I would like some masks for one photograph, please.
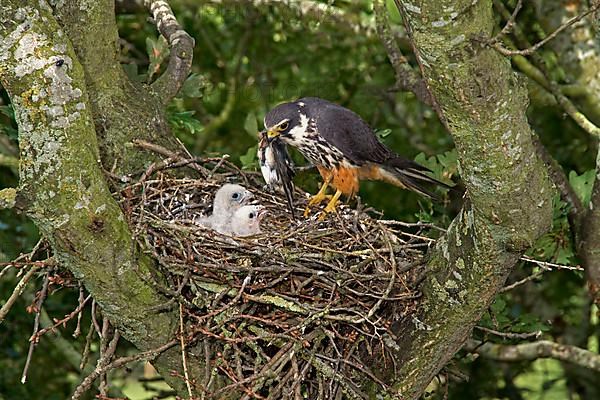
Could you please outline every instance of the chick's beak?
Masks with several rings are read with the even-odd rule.
[[[269,211],[265,208],[261,208],[258,212],[258,220],[261,221],[268,212]]]
[[[254,197],[253,193],[249,191],[245,191],[243,195],[242,204],[243,205],[245,205],[251,202],[254,198]]]

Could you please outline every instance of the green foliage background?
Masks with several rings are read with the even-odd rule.
[[[431,168],[439,179],[459,181],[459,171],[451,139],[430,108],[419,103],[412,94],[394,91],[394,75],[386,54],[374,30],[371,1],[321,1],[344,11],[347,21],[341,24],[325,13],[318,18],[303,17],[284,5],[251,6],[246,2],[224,1],[225,5],[216,5],[209,1],[176,0],[171,2],[179,21],[196,40],[193,71],[177,99],[169,106],[168,113],[172,128],[179,139],[195,154],[231,154],[231,159],[248,170],[256,169],[256,134],[268,109],[281,102],[305,96],[322,97],[354,110],[375,128],[384,142],[398,152]],[[558,341],[575,338],[581,346],[598,352],[599,328],[585,290],[583,275],[577,271],[547,272],[519,289],[500,296],[479,325],[494,329],[517,332],[543,331],[543,337]],[[449,399],[539,399],[596,398],[594,388],[600,376],[554,361],[506,364],[459,354],[448,370],[463,379],[450,381]],[[24,310],[32,298],[34,285],[30,285],[28,294],[20,301],[0,328],[0,399],[67,399],[80,374],[47,339],[42,341],[35,353],[27,386],[18,383],[26,355],[33,317]],[[594,143],[554,105],[548,103],[538,87],[530,83],[532,103],[529,112],[530,122],[557,160],[561,163],[582,200],[588,202],[594,177]],[[142,82],[150,82],[163,69],[167,50],[143,11],[118,14],[123,66],[131,77]],[[446,227],[460,205],[460,199],[445,195],[440,202],[432,203],[411,193],[380,183],[365,183],[360,192],[362,201],[385,213],[385,217],[409,221],[420,220]],[[556,197],[553,231],[544,237],[528,253],[539,260],[577,265],[567,218],[568,205]],[[4,210],[0,214],[0,261],[7,261],[32,248],[37,239],[37,229],[23,216]],[[7,95],[2,91],[0,113],[0,154],[14,155],[18,145],[16,127]],[[52,295],[45,307],[51,316],[60,317],[75,308],[77,293],[67,291]],[[136,398],[149,398],[150,394],[132,382],[142,373],[139,366],[130,371],[119,372],[116,389]],[[318,176],[314,170],[299,174],[296,183],[312,193],[317,188]],[[17,186],[18,180],[15,169],[0,166],[0,188]],[[0,281],[0,306],[6,300],[18,278],[11,272]],[[390,3],[389,9],[400,47],[410,55],[408,43],[403,37],[399,17]],[[510,278],[511,283],[539,270],[539,266],[523,262]],[[430,398],[443,397],[443,385],[433,382]],[[475,337],[495,341],[499,339],[476,331]],[[80,338],[72,343],[80,352],[84,341]],[[543,57],[551,60],[557,56],[546,50]],[[74,328],[70,323],[63,335],[68,336]],[[356,33],[352,26],[370,27]],[[302,157],[294,152],[297,163],[303,164]]]

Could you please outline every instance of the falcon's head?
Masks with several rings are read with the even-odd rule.
[[[292,144],[301,140],[303,136],[306,136],[309,122],[309,116],[305,114],[304,103],[300,102],[289,102],[278,105],[267,113],[264,119],[264,125],[269,141],[280,138],[286,142]]]

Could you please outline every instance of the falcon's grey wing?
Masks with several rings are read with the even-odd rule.
[[[311,112],[315,117],[318,133],[328,142],[336,147],[348,158],[358,165],[362,165],[366,162],[373,162],[379,164],[393,163],[394,167],[424,171],[429,171],[429,169],[411,160],[401,157],[381,143],[371,128],[360,116],[348,109],[333,103],[320,99],[311,101],[312,108]]]
[[[306,103],[312,106],[311,114],[315,116],[315,120],[318,133],[324,139],[337,148],[348,158],[360,166],[367,161],[381,163],[393,156],[393,152],[388,149],[379,141],[370,127],[362,118],[350,110],[335,104],[319,99],[321,101]]]

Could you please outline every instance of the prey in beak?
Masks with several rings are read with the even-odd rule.
[[[280,138],[279,133],[271,139],[269,139],[269,130],[259,132],[258,157],[262,175],[269,188],[272,189],[277,188],[282,189],[286,197],[288,208],[293,218],[295,219],[295,215],[293,203],[293,178],[295,174],[293,162],[287,151],[287,147]]]

